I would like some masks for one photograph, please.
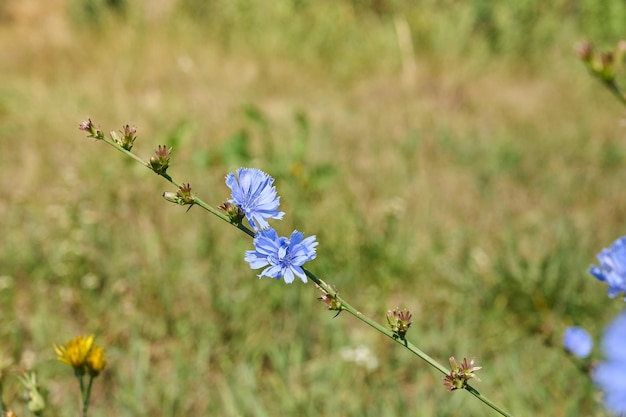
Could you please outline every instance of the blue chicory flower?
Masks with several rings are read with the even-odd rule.
[[[254,240],[254,244],[255,250],[246,251],[245,260],[250,263],[252,269],[267,267],[259,274],[259,278],[266,277],[279,279],[283,276],[285,283],[292,283],[297,275],[305,284],[308,280],[305,273],[301,266],[306,262],[315,259],[316,255],[316,247],[318,243],[315,236],[311,236],[304,239],[304,234],[295,230],[289,238],[285,237],[279,237],[277,233],[274,229],[270,228],[258,232]]]
[[[598,364],[594,370],[593,375],[595,384],[602,389],[604,395],[603,400],[605,408],[611,412],[620,415],[626,414],[626,363],[617,361],[608,361]]]
[[[593,345],[593,340],[587,331],[580,327],[574,326],[566,329],[563,339],[563,344],[566,350],[580,358],[586,358],[590,355]]]
[[[604,405],[607,410],[616,414],[622,415],[626,414],[626,311],[623,311],[605,330],[602,342],[607,361],[601,363],[593,370],[593,379],[595,383],[604,393]]]
[[[274,179],[267,174],[260,170],[252,168],[238,168],[236,177],[234,173],[229,173],[226,177],[226,184],[232,191],[232,199],[228,200],[231,203],[235,204],[241,208],[249,222],[255,231],[268,228],[269,224],[266,219],[282,219],[285,213],[277,210],[280,204],[280,198],[276,194],[276,190],[273,185]]]
[[[594,265],[590,267],[589,272],[599,280],[608,283],[608,293],[609,297],[613,298],[623,292],[626,292],[626,236],[618,239],[614,242],[610,248],[603,249],[597,256],[600,263],[599,267]]]
[[[605,328],[602,340],[603,350],[607,359],[623,362],[626,365],[626,309]]]

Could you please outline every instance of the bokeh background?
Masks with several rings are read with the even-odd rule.
[[[223,176],[241,166],[258,167],[274,177],[286,219],[273,224],[283,236],[296,228],[319,239],[318,258],[308,266],[362,311],[383,323],[387,309],[408,307],[415,319],[408,338],[445,365],[449,356],[475,357],[483,368],[476,388],[515,415],[603,416],[600,399],[579,366],[561,350],[562,330],[573,323],[587,327],[595,337],[624,304],[606,297],[606,288],[585,273],[597,253],[626,231],[626,151],[623,108],[586,71],[572,50],[584,38],[609,49],[626,34],[626,3],[619,0],[398,1],[394,0],[210,0],[0,0],[0,356],[13,363],[4,373],[4,400],[21,415],[27,415],[16,374],[34,369],[49,400],[45,415],[77,415],[78,387],[70,369],[56,360],[52,345],[92,332],[107,354],[108,366],[93,388],[91,416],[483,416],[496,414],[466,392],[446,392],[437,371],[347,314],[332,319],[312,284],[258,280],[242,259],[251,242],[247,236],[200,209],[177,207],[160,196],[174,187],[105,144],[86,138],[77,125],[89,117],[106,132],[135,123],[139,135],[133,151],[147,160],[159,143],[174,147],[169,173],[215,207],[229,198]]]

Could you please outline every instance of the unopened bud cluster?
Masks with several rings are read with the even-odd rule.
[[[612,51],[601,51],[595,50],[593,46],[590,42],[586,41],[577,46],[576,51],[579,57],[587,66],[592,73],[606,83],[614,83],[617,70],[620,66],[626,64],[626,40],[621,40]]]
[[[130,151],[136,139],[136,127],[134,126],[125,125],[121,131],[120,129],[121,136],[117,134],[117,132],[111,130],[110,134],[113,140],[120,146],[125,150]]]
[[[474,358],[468,362],[465,357],[460,365],[457,362],[453,355],[449,360],[451,370],[450,373],[443,378],[444,384],[449,391],[450,391],[467,387],[469,379],[481,380],[473,373],[483,367],[474,366]]]
[[[336,290],[332,294],[320,286],[316,284],[316,288],[322,292],[322,296],[318,298],[320,301],[324,302],[328,310],[336,311],[340,312],[342,309],[342,303],[338,298]]]
[[[407,332],[412,323],[411,319],[412,317],[411,313],[406,309],[401,311],[398,307],[397,309],[387,311],[387,320],[390,328],[394,335],[402,339],[404,339]]]
[[[194,198],[191,192],[190,184],[184,184],[180,187],[176,193],[168,192],[164,192],[163,197],[168,201],[176,204],[183,205],[189,205],[194,204]]]
[[[91,119],[82,122],[79,126],[79,130],[85,131],[85,132],[89,133],[89,137],[93,137],[93,138],[101,140],[105,138],[103,132],[92,123]]]
[[[113,145],[130,152],[137,137],[137,130],[135,125],[124,125],[119,132],[113,131],[110,132],[110,139],[105,137],[101,129],[96,127],[90,118],[79,125],[79,129],[88,133],[89,137],[93,137],[100,140],[104,140]],[[172,148],[168,148],[164,145],[160,145],[155,150],[155,155],[150,158],[147,164],[149,168],[159,175],[164,175],[169,167],[170,159]],[[190,204],[188,201],[183,204]]]
[[[245,215],[243,209],[238,205],[234,204],[230,202],[226,202],[216,207],[225,212],[227,216],[228,216],[232,223],[237,224],[241,223]]]
[[[172,148],[167,149],[167,148],[164,144],[163,146],[159,145],[157,149],[155,149],[155,156],[151,157],[149,162],[150,166],[154,172],[160,175],[165,173],[169,166],[170,156]]]

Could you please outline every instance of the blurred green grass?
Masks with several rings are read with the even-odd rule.
[[[484,368],[477,388],[515,415],[601,415],[597,395],[559,347],[562,330],[575,322],[598,334],[622,303],[607,303],[605,289],[584,272],[598,251],[623,233],[624,136],[619,105],[590,78],[571,53],[574,42],[590,37],[609,46],[623,35],[626,9],[623,2],[466,2],[324,1],[160,1],[132,3],[119,0],[0,1],[0,190],[0,341],[0,354],[15,359],[14,371],[35,368],[48,392],[50,415],[74,413],[77,390],[70,371],[54,360],[52,344],[94,331],[110,362],[94,390],[92,415],[349,416],[479,416],[495,414],[466,393],[445,393],[438,374],[349,316],[324,311],[313,286],[258,280],[241,258],[252,243],[244,235],[195,208],[189,212],[165,202],[160,195],[173,187],[104,145],[84,138],[77,125],[89,116],[106,131],[136,123],[139,136],[134,152],[147,159],[159,143],[174,147],[170,173],[215,206],[227,199],[224,174],[240,166],[257,166],[274,176],[286,218],[275,226],[284,235],[295,228],[319,236],[319,256],[309,267],[367,314],[383,322],[386,309],[407,306],[415,316],[409,338],[444,364],[450,355],[475,357]],[[372,371],[341,358],[342,348],[366,345],[381,365]],[[17,383],[9,378],[4,398],[17,401]]]

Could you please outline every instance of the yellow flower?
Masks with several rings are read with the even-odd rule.
[[[58,356],[58,360],[73,367],[76,371],[83,372],[87,357],[93,345],[94,335],[88,336],[79,336],[67,342],[65,346],[55,345],[54,348]]]
[[[104,350],[94,343],[94,334],[87,336],[79,336],[67,342],[65,346],[55,345],[54,348],[58,356],[57,359],[62,362],[73,367],[77,375],[82,377],[87,370],[91,377],[96,377],[103,370],[106,365]]]
[[[106,365],[106,361],[103,349],[97,345],[93,345],[86,359],[85,363],[91,375],[95,377],[101,372]]]

